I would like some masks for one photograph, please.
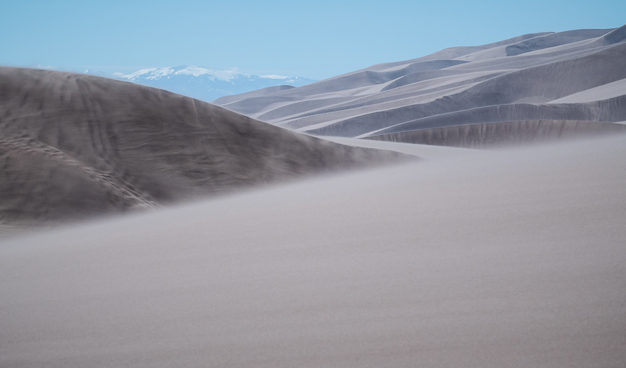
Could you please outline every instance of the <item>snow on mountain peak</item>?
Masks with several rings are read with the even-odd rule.
[[[212,80],[229,81],[241,76],[245,77],[249,77],[249,75],[242,72],[236,67],[228,69],[219,70],[195,66],[183,66],[179,67],[146,68],[133,73],[124,75],[118,73],[117,77],[131,81],[137,81],[138,79],[151,80],[158,80],[164,77],[168,77],[176,75],[189,75],[194,77],[205,76]]]
[[[160,78],[174,73],[174,69],[169,67],[165,67],[163,68],[152,68],[142,69],[138,71],[131,74],[126,75],[122,75],[121,78],[126,79],[133,81],[140,77],[151,80],[159,79]]]
[[[242,72],[236,67],[228,69],[219,70],[206,68],[195,66],[188,66],[183,69],[181,69],[175,72],[176,75],[192,75],[195,77],[202,75],[206,75],[212,80],[216,79],[224,81],[229,81],[239,76],[249,76]]]
[[[269,74],[260,76],[247,74],[235,67],[227,69],[215,69],[191,65],[183,65],[171,67],[145,68],[129,74],[121,72],[105,73],[89,69],[85,73],[109,77],[166,90],[206,101],[211,101],[223,96],[248,92],[259,89],[287,84],[298,86],[315,81],[306,78]]]
[[[278,79],[282,80],[290,78],[288,76],[274,75],[262,75],[264,76],[260,76],[260,78],[269,79]]]

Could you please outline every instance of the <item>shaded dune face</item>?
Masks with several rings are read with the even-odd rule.
[[[422,129],[398,133],[393,133],[375,136],[368,138],[374,140],[456,147],[471,148],[488,148],[518,144],[538,143],[583,136],[622,134],[626,134],[626,125],[610,124],[590,121],[550,120],[530,120],[526,121],[520,121],[474,124],[460,125],[441,128],[427,129]]]
[[[589,29],[531,34],[487,45],[451,48],[417,59],[378,65],[301,87],[264,94],[262,99],[245,96],[230,96],[223,106],[270,123],[320,136],[352,137],[364,138],[429,129],[446,128],[471,124],[500,123],[513,127],[517,121],[523,127],[527,121],[560,121],[587,122],[568,125],[567,134],[524,133],[524,139],[544,141],[621,130],[621,126],[606,129],[605,124],[626,121],[626,69],[623,61],[626,57],[626,26],[616,29]],[[474,142],[476,131],[487,135],[477,138],[482,142],[495,141],[517,141],[513,137],[503,140],[500,134],[488,136],[499,129],[477,129],[467,139]],[[429,136],[428,131],[423,133],[395,135],[391,138],[410,143],[416,136]],[[598,127],[588,126],[593,122],[598,122]],[[458,132],[469,131],[465,128],[454,130]],[[423,143],[432,141],[419,139]]]
[[[102,213],[149,207],[198,195],[222,193],[247,186],[289,179],[316,172],[323,172],[385,162],[398,159],[400,155],[390,152],[349,147],[320,140],[266,124],[210,104],[160,90],[96,77],[57,72],[3,67],[0,71],[0,165],[3,169],[0,175],[0,217],[4,219],[78,217],[91,213]]]
[[[570,104],[566,103],[560,104],[536,104],[522,103],[488,106],[442,114],[422,118],[395,125],[376,132],[370,136],[382,135],[391,133],[460,125],[486,123],[532,120],[576,120],[606,122],[626,120],[626,95],[614,98],[592,102]]]

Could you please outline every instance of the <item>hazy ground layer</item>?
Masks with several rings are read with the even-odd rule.
[[[483,46],[451,48],[417,59],[378,65],[297,88],[272,92],[266,91],[230,97],[214,101],[225,107],[274,124],[317,135],[351,137],[362,137],[445,127],[473,123],[477,124],[535,120],[557,120],[614,122],[626,120],[626,69],[623,64],[626,54],[626,26],[617,29],[587,30],[531,34]],[[536,135],[539,140],[563,138],[553,135],[549,137]],[[568,135],[587,134],[588,128]],[[483,137],[488,141],[495,137]]]
[[[91,76],[49,71],[0,67],[0,168],[0,221],[31,219],[46,220],[116,212],[148,207],[205,194],[224,193],[243,187],[290,179],[305,175],[393,161],[398,154],[335,144],[266,124],[210,104],[160,90]]]
[[[347,367],[522,367],[623,368],[626,362],[626,226],[626,160],[626,138],[600,140],[441,159],[289,184],[185,206],[21,238],[0,244],[0,367]]]

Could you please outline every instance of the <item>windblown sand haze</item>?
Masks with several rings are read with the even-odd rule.
[[[294,367],[581,367],[623,368],[626,358],[626,226],[626,139],[622,137],[453,158],[449,157],[291,183],[275,187],[15,239],[0,245],[0,367]]]
[[[21,232],[0,240],[0,367],[58,368],[137,367],[262,367],[625,368],[626,361],[626,27],[528,34],[488,45],[450,48],[418,59],[382,64],[302,87],[275,87],[216,100],[222,107],[152,88],[92,76],[0,66],[0,236],[11,226]],[[19,227],[39,225],[37,233]]]

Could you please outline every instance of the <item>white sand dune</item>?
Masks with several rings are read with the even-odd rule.
[[[455,147],[437,145],[417,144],[378,140],[369,140],[345,137],[323,137],[327,140],[345,145],[352,146],[378,149],[382,150],[395,151],[401,153],[413,155],[427,161],[443,159],[456,159],[460,157],[477,157],[475,156],[486,154],[483,150],[466,149]]]
[[[588,367],[621,368],[626,365],[626,226],[626,138],[617,137],[564,144],[431,160],[299,182],[148,213],[6,241],[0,244],[0,363],[1,367],[378,367]]]
[[[551,104],[560,103],[583,103],[608,99],[620,96],[626,95],[626,79],[622,79],[617,81],[609,83],[593,88],[588,89],[556,100],[550,101]]]
[[[595,119],[596,109],[586,103],[626,96],[626,91],[618,81],[626,77],[623,61],[626,56],[626,26],[616,29],[588,29],[526,35],[488,45],[450,48],[418,59],[382,64],[297,88],[269,93],[263,93],[262,97],[234,96],[214,102],[227,108],[273,124],[321,136],[364,137],[474,123],[549,120],[616,122],[626,119],[626,107],[622,104],[601,107],[603,116]],[[490,110],[490,120],[466,121],[476,109]],[[549,104],[548,107],[538,109],[520,104]],[[428,119],[429,124],[424,126],[416,124],[417,119]],[[456,120],[451,122],[448,114],[457,113]]]
[[[516,102],[524,98],[539,96],[546,101],[559,98],[621,79],[622,75],[626,76],[626,70],[617,62],[626,52],[626,42],[608,49],[580,58],[515,71],[486,80],[467,89],[455,90],[453,96],[441,96],[431,101],[378,110],[350,117],[318,129],[305,129],[308,133],[324,135],[338,135],[351,136],[362,135],[378,129],[404,123],[421,118],[428,118],[434,121],[441,115],[454,113],[470,113],[478,108],[491,109],[497,112],[514,108],[519,115],[516,120],[537,120],[542,118],[549,119],[553,117],[547,115],[531,116],[534,109],[531,105],[528,112],[514,106]],[[560,113],[563,119],[574,120],[591,120],[581,112],[572,113],[577,106],[567,106],[562,108],[552,105],[549,109],[553,114]],[[608,122],[622,120],[626,113],[626,108],[620,106],[606,111],[607,115],[602,121]],[[503,115],[495,121],[509,121],[510,117]],[[578,107],[584,111],[585,107]]]
[[[586,29],[582,30],[577,30],[555,33],[532,38],[510,45],[506,46],[506,50],[507,56],[513,56],[544,49],[553,48],[553,47],[585,40],[595,39],[603,36],[609,33],[609,30],[593,29]]]
[[[244,93],[233,96],[224,96],[217,99],[214,101],[219,101],[219,103],[228,103],[239,100],[239,99],[244,98],[258,97],[276,92],[290,89],[295,87],[288,85],[280,85],[276,86],[268,87],[257,90]]]

